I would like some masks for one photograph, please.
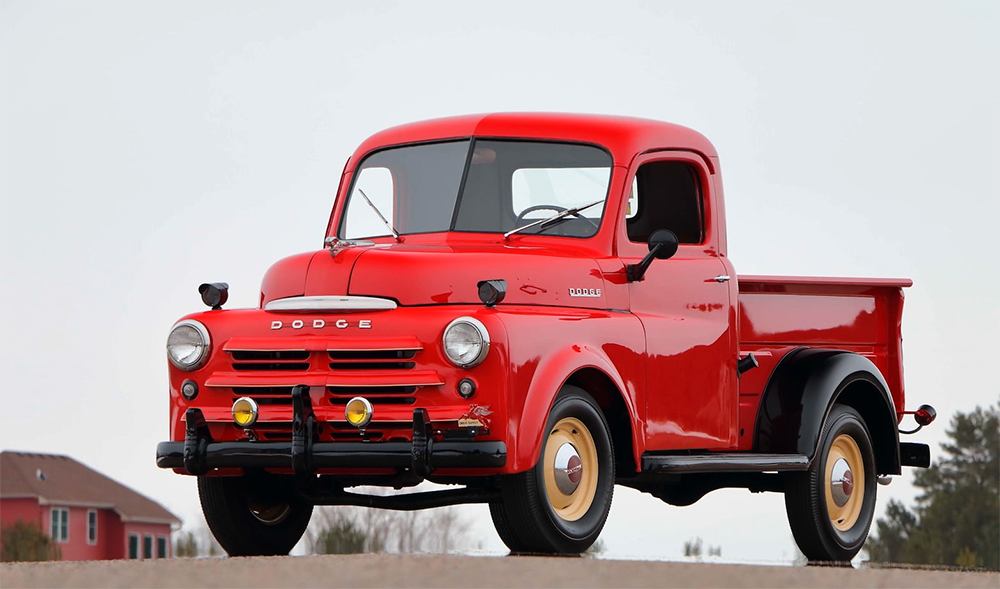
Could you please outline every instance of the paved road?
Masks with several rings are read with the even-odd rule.
[[[0,584],[3,588],[30,587],[351,587],[597,587],[834,587],[841,589],[857,587],[987,587],[993,589],[1000,587],[1000,574],[900,569],[854,569],[823,567],[788,567],[603,560],[580,558],[443,556],[434,555],[380,555],[325,556],[144,561],[110,561],[0,564]]]

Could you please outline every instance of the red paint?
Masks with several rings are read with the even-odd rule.
[[[786,353],[800,346],[842,349],[858,353],[872,361],[887,380],[897,412],[905,406],[900,349],[901,336],[900,325],[903,296],[902,288],[911,284],[910,280],[792,277],[787,278],[744,276],[739,278],[740,316],[740,354],[754,353],[760,363],[760,367],[745,374],[740,382],[740,425],[746,433],[740,440],[740,450],[750,450],[758,401],[773,368]]]
[[[413,407],[427,408],[434,429],[454,429],[473,403],[491,408],[490,425],[480,438],[505,441],[509,455],[502,473],[525,471],[537,462],[549,409],[564,383],[586,384],[602,406],[621,405],[627,410],[634,458],[649,450],[750,450],[758,401],[771,372],[783,355],[800,346],[836,347],[869,356],[885,377],[898,410],[904,407],[900,335],[903,280],[738,276],[728,254],[721,168],[713,145],[699,133],[676,125],[638,119],[576,115],[498,114],[458,117],[408,124],[381,132],[364,141],[346,164],[325,237],[335,237],[356,166],[369,152],[389,146],[473,136],[583,142],[606,147],[614,163],[603,221],[595,236],[586,239],[520,234],[505,240],[500,234],[447,232],[374,238],[375,245],[346,248],[333,256],[325,250],[292,256],[274,265],[262,281],[261,303],[288,296],[347,295],[389,298],[401,305],[395,310],[344,314],[276,314],[257,309],[210,311],[187,316],[208,326],[214,346],[206,365],[190,373],[170,366],[170,440],[184,440],[182,417],[188,406],[202,409],[215,440],[246,439],[229,415],[236,387],[308,385],[316,417],[325,424],[322,440],[355,439],[358,432],[344,423],[343,406],[332,403],[338,387],[415,386],[414,403],[381,404],[373,395],[374,421],[368,429],[384,436],[409,439]],[[701,186],[704,241],[681,245],[673,259],[653,261],[642,282],[627,282],[624,267],[642,260],[648,245],[629,241],[625,228],[628,194],[639,166],[659,160],[684,162]],[[447,323],[463,314],[480,319],[492,335],[491,349],[483,364],[468,370],[455,367],[444,357],[440,341]],[[347,371],[331,368],[327,350],[411,349],[419,346],[410,369],[375,368]],[[292,371],[258,370],[247,364],[234,368],[234,350],[304,350],[303,367]],[[289,435],[291,416],[290,404],[262,404],[259,419],[261,437]],[[508,285],[506,299],[494,309],[479,303],[477,281],[502,278]],[[736,360],[753,351],[761,365],[736,380]],[[180,396],[181,382],[192,378],[201,390],[194,402]],[[473,399],[459,397],[456,386],[465,377],[477,383]],[[314,320],[345,319],[344,329],[315,328]],[[457,471],[443,474],[481,475],[489,472]],[[569,296],[576,288],[592,296]]]

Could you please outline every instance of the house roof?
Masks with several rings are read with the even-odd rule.
[[[128,487],[65,455],[5,451],[0,454],[0,499],[37,497],[40,504],[53,505],[76,505],[112,509],[118,513],[124,521],[134,521],[152,523],[180,524],[179,518],[154,501]]]

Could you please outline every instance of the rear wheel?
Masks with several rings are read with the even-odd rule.
[[[853,408],[842,405],[834,405],[824,427],[816,457],[810,471],[788,474],[785,495],[786,510],[795,540],[803,554],[811,560],[826,561],[849,561],[857,554],[866,540],[874,512],[876,497],[876,475],[871,440],[864,420]]]
[[[585,551],[595,542],[603,527],[611,505],[614,483],[614,461],[610,435],[606,421],[595,401],[581,388],[566,386],[551,409],[539,460],[531,470],[502,478],[500,482],[502,501],[489,504],[497,533],[512,552],[556,553],[579,553]]]
[[[302,536],[309,522],[313,506],[295,498],[292,481],[285,477],[270,475],[235,477],[198,477],[199,495],[206,520],[217,541],[230,556],[286,555]]]

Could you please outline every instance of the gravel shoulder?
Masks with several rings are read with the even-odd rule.
[[[983,587],[1000,588],[1000,574],[916,569],[866,569],[708,564],[519,556],[501,557],[367,554],[294,557],[183,559],[155,561],[104,561],[1,564],[0,585],[5,588],[28,587],[369,587],[692,587],[874,587]]]

